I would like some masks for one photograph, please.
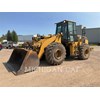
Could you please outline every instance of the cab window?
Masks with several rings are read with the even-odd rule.
[[[63,39],[67,39],[67,26],[64,26],[63,29],[64,30],[63,33]]]
[[[61,31],[61,26],[58,26],[57,28],[57,32],[55,33],[60,33]]]
[[[68,22],[68,30],[70,34],[73,34],[73,23],[72,22]]]
[[[76,23],[73,23],[74,27],[74,34],[76,34]]]

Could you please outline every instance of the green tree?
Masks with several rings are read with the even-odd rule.
[[[0,37],[0,42],[2,42],[2,37]]]
[[[7,36],[3,34],[0,38],[0,42],[2,42],[2,41],[7,39]]]
[[[17,34],[13,29],[12,34],[12,41],[14,42],[18,42],[18,38]]]
[[[12,41],[12,32],[11,34],[10,30],[8,30],[7,35],[7,41]]]

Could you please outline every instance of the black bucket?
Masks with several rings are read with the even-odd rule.
[[[39,60],[36,52],[32,51],[33,50],[19,49],[14,49],[8,62],[7,63],[8,67],[10,68],[13,73],[19,75],[17,74],[22,74],[28,72],[34,71],[39,65]]]

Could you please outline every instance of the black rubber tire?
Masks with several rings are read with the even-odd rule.
[[[52,43],[49,45],[48,46],[45,50],[45,57],[47,62],[52,65],[57,65],[61,64],[64,60],[66,56],[66,50],[64,46],[62,44],[54,42],[55,43]],[[59,50],[59,55],[57,55],[57,54]],[[57,57],[58,56],[60,57]]]
[[[89,45],[81,45],[83,46],[79,46],[79,53],[78,58],[81,60],[85,60],[89,58],[90,54],[90,49]]]

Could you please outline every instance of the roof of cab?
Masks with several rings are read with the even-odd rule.
[[[69,20],[64,20],[62,21],[54,24],[64,23],[63,22],[65,23],[66,22],[72,22],[76,23],[76,22]]]

